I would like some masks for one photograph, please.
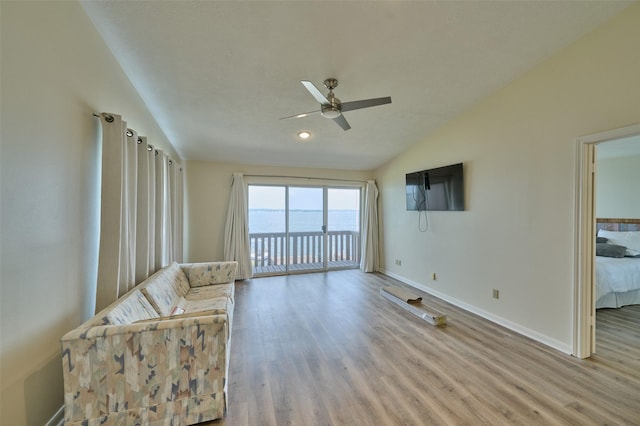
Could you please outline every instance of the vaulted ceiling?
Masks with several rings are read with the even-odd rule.
[[[624,9],[629,2],[603,1],[363,1],[351,2],[317,1],[102,1],[86,1],[82,5],[173,146],[183,158],[243,163],[366,170],[378,167],[412,145],[428,137],[435,129]],[[318,113],[304,118],[280,119],[298,113],[319,109],[319,104],[299,82],[308,79],[324,92],[323,79],[330,77],[340,80],[334,94],[344,102],[391,95],[392,103],[343,113],[352,128],[346,131]],[[305,143],[296,136],[301,129],[313,134]]]

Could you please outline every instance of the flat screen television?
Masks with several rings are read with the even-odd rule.
[[[464,183],[463,164],[459,163],[451,165],[409,173],[406,174],[406,209],[416,211],[464,211]]]

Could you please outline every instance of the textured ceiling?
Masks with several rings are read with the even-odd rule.
[[[619,12],[630,3],[610,1],[457,1],[393,2],[262,1],[254,2],[180,1],[86,1],[82,5],[173,146],[183,158],[257,164],[368,170],[379,166],[426,137],[444,123]],[[308,79],[324,91],[323,79],[336,76],[340,85],[334,92],[343,102],[391,95],[392,104],[344,113],[353,129],[346,131],[319,115],[280,121],[280,117],[318,109],[318,104],[299,82]],[[309,130],[313,137],[301,143],[295,135],[301,130]]]

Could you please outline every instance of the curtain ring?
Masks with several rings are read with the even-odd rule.
[[[158,156],[159,154],[158,150],[155,150],[155,156]]]
[[[170,158],[168,164],[171,165],[173,165],[173,162]]]
[[[147,151],[151,151],[153,150],[153,146],[151,145],[147,145]]]
[[[132,137],[133,136],[133,132],[129,129],[127,129],[126,134],[128,137]]]
[[[115,120],[114,117],[111,115],[105,115],[105,121],[109,123],[115,122],[113,121]]]
[[[138,136],[137,143],[140,144],[143,142],[141,138],[139,137]]]

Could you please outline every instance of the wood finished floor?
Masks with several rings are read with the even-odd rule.
[[[437,299],[425,297],[428,303],[448,316],[448,325],[442,328],[434,327],[378,295],[381,285],[402,285],[385,276],[349,270],[326,273],[260,278],[237,283],[229,382],[229,409],[225,419],[207,423],[211,425],[429,425],[640,425],[640,308],[598,311],[598,354],[587,361],[573,358]],[[638,340],[632,345],[624,343],[630,335]],[[626,324],[626,330],[619,331],[619,323]]]

